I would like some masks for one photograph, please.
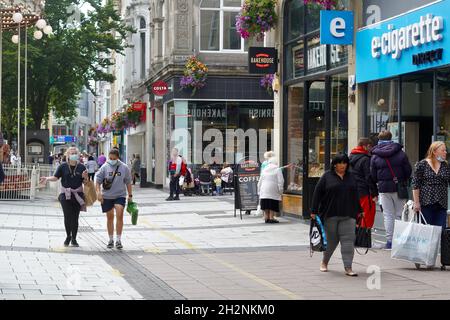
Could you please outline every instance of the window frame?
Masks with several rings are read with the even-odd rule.
[[[199,17],[199,52],[202,53],[247,53],[246,46],[246,41],[249,41],[249,39],[246,40],[239,36],[241,41],[241,49],[224,49],[224,13],[240,13],[241,7],[234,7],[224,6],[224,0],[220,0],[220,6],[217,8],[202,8],[202,1],[200,2],[199,9],[200,12]],[[202,50],[202,11],[219,11],[219,50]],[[266,37],[264,37],[264,42],[263,46],[266,47]],[[241,0],[241,6],[243,5],[244,0]]]

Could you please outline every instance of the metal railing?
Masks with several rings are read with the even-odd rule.
[[[7,165],[9,164],[3,166],[5,174],[5,178],[3,182],[0,186],[0,200],[25,200],[46,199],[56,199],[60,190],[60,182],[50,182],[45,185],[41,185],[39,181],[41,177],[53,175],[55,167],[50,165],[33,164],[17,166],[18,165]]]

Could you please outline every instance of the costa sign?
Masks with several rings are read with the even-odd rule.
[[[168,84],[166,82],[162,81],[157,81],[151,85],[151,90],[153,94],[159,96],[163,96],[167,94],[169,90]]]
[[[255,47],[249,47],[249,73],[254,74],[272,74],[277,72],[278,59],[277,56],[277,51],[275,48]]]

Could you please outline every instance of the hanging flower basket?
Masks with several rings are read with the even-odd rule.
[[[134,109],[132,105],[129,105],[126,109],[124,117],[126,118],[126,122],[125,127],[128,128],[132,127],[135,128],[138,126],[141,121],[142,116],[142,112]]]
[[[91,127],[88,132],[88,143],[90,146],[94,146],[94,147],[98,145],[99,141],[98,132],[98,125],[94,126],[96,127]]]
[[[103,119],[101,123],[98,125],[97,129],[97,133],[100,134],[106,134],[112,131],[111,126],[111,121],[108,117],[104,119]]]
[[[236,19],[236,28],[241,37],[245,39],[256,37],[258,41],[262,41],[264,38],[264,34],[274,28],[275,28],[278,18],[276,11],[276,0],[245,0],[240,12]]]
[[[273,93],[273,87],[274,75],[272,74],[267,74],[269,75],[264,75],[260,80],[260,86],[265,89],[268,93],[268,94],[272,95]]]
[[[126,123],[127,121],[126,114],[121,112],[114,112],[111,116],[111,121],[112,125],[111,126],[113,130],[121,131],[125,129],[126,129]]]
[[[337,9],[339,0],[303,0],[303,1],[305,5],[310,4],[315,4],[320,6],[324,9],[329,10],[333,9]]]
[[[208,70],[207,66],[203,63],[196,57],[192,55],[187,61],[185,65],[184,75],[180,81],[180,87],[183,89],[187,89],[192,90],[191,96],[195,95],[198,89],[200,89],[206,86],[207,74]]]

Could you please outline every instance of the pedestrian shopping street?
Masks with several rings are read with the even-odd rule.
[[[316,252],[311,259],[309,249],[309,222],[280,216],[280,224],[265,224],[260,217],[244,216],[242,221],[234,215],[233,196],[181,197],[180,201],[166,202],[167,193],[157,190],[136,188],[134,193],[140,208],[138,224],[134,227],[129,216],[126,212],[122,251],[107,249],[106,220],[97,204],[80,217],[79,248],[63,247],[65,235],[61,208],[56,201],[41,199],[31,202],[0,202],[0,299],[20,299],[70,300],[79,299],[246,299],[444,299],[450,298],[450,276],[438,268],[431,270],[416,270],[413,264],[391,260],[389,250],[372,250],[365,256],[355,255],[354,270],[360,277],[351,278],[344,275],[339,248],[331,260],[328,273],[320,273],[319,268],[321,255]]]

